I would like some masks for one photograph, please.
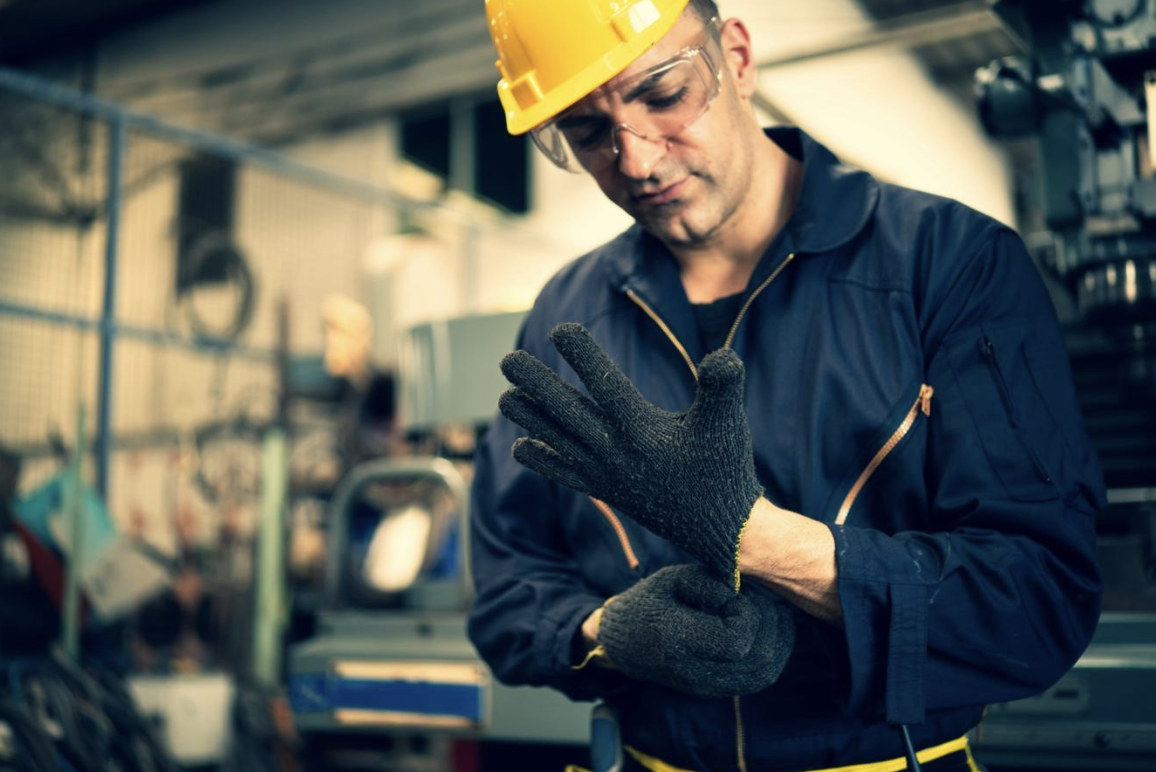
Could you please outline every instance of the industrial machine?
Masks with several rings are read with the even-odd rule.
[[[420,734],[583,745],[588,737],[589,709],[546,689],[504,687],[492,678],[465,636],[465,611],[469,598],[462,550],[452,548],[467,518],[465,481],[452,463],[442,457],[371,461],[349,474],[334,498],[328,588],[330,599],[320,616],[317,635],[291,650],[289,695],[298,731],[307,736],[367,733]]]
[[[434,456],[372,460],[347,473],[328,504],[329,542],[324,601],[314,636],[291,648],[288,660],[288,692],[296,726],[321,769],[366,768],[449,771],[478,769],[477,755],[454,750],[454,743],[522,743],[585,746],[590,738],[590,705],[574,703],[550,689],[506,687],[493,679],[467,639],[464,619],[471,595],[464,537],[468,520],[467,463]],[[471,430],[491,417],[504,383],[494,363],[511,347],[522,313],[463,318],[421,325],[408,332],[403,348],[402,408],[409,431],[422,432],[457,425]]]
[[[1042,219],[1036,233],[1023,229],[1043,268],[1055,280],[1069,351],[1086,425],[1104,468],[1110,504],[1097,521],[1100,558],[1105,580],[1105,608],[1097,634],[1086,654],[1060,683],[1037,698],[992,707],[976,736],[977,755],[992,766],[1062,769],[1156,769],[1156,599],[1156,0],[995,0],[991,8],[1019,40],[1026,55],[994,62],[977,72],[980,117],[993,137],[1037,139]]]
[[[1156,110],[1156,4],[1151,0],[996,0],[992,8],[1030,54],[996,61],[977,72],[980,117],[993,137],[1037,136],[1039,149],[1041,206],[1046,227],[1055,237],[1046,262],[1076,294],[1084,318],[1110,327],[1129,322],[1149,327],[1156,315],[1156,131],[1149,118]]]

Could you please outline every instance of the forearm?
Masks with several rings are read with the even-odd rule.
[[[838,594],[835,543],[830,531],[826,525],[796,513],[777,507],[765,498],[758,498],[740,541],[739,568],[743,577],[764,583],[785,599],[810,615],[838,627],[842,627],[842,610]]]
[[[836,626],[842,627],[842,611],[837,588],[835,544],[829,529],[822,523],[776,506],[764,498],[758,498],[740,542],[739,567],[743,576],[766,584],[782,597],[812,616]],[[591,649],[598,645],[598,632],[602,609],[598,608],[583,622],[582,633]]]

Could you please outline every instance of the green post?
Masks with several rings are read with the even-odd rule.
[[[62,643],[65,655],[73,662],[79,662],[80,652],[80,572],[85,541],[85,521],[82,502],[82,466],[86,440],[85,433],[86,411],[84,404],[77,406],[77,419],[74,445],[65,490],[64,513],[67,529],[68,551],[64,561],[65,579],[65,590],[62,617]]]
[[[288,472],[287,435],[282,427],[273,427],[267,433],[263,442],[262,495],[258,535],[257,563],[255,575],[256,615],[254,629],[253,674],[258,683],[272,687],[280,683],[283,636],[287,621],[285,550],[285,514],[287,499]]]

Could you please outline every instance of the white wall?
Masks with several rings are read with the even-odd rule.
[[[533,210],[519,222],[512,222],[506,228],[489,233],[483,243],[484,262],[482,296],[486,308],[501,310],[529,307],[541,286],[563,265],[609,240],[630,226],[632,220],[604,196],[594,181],[587,176],[569,173],[559,169],[535,150],[533,157]]]
[[[879,47],[762,71],[759,81],[760,90],[790,118],[846,160],[861,166],[891,182],[955,198],[1008,224],[1014,224],[1013,180],[1005,153],[983,133],[975,110],[966,108],[930,80],[919,61],[909,51]],[[751,30],[757,61],[767,61],[802,49],[872,29],[872,22],[855,0],[808,0],[807,4],[782,0],[721,0],[721,13],[743,19]]]

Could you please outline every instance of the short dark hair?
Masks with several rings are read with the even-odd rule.
[[[719,19],[720,13],[717,5],[714,0],[689,0],[687,9],[701,20],[705,26],[715,19]],[[720,33],[718,25],[712,25],[711,30],[711,36],[717,44],[720,40]]]
[[[713,18],[719,17],[720,13],[717,4],[712,0],[690,0],[689,6],[698,17],[705,23],[709,22]]]

